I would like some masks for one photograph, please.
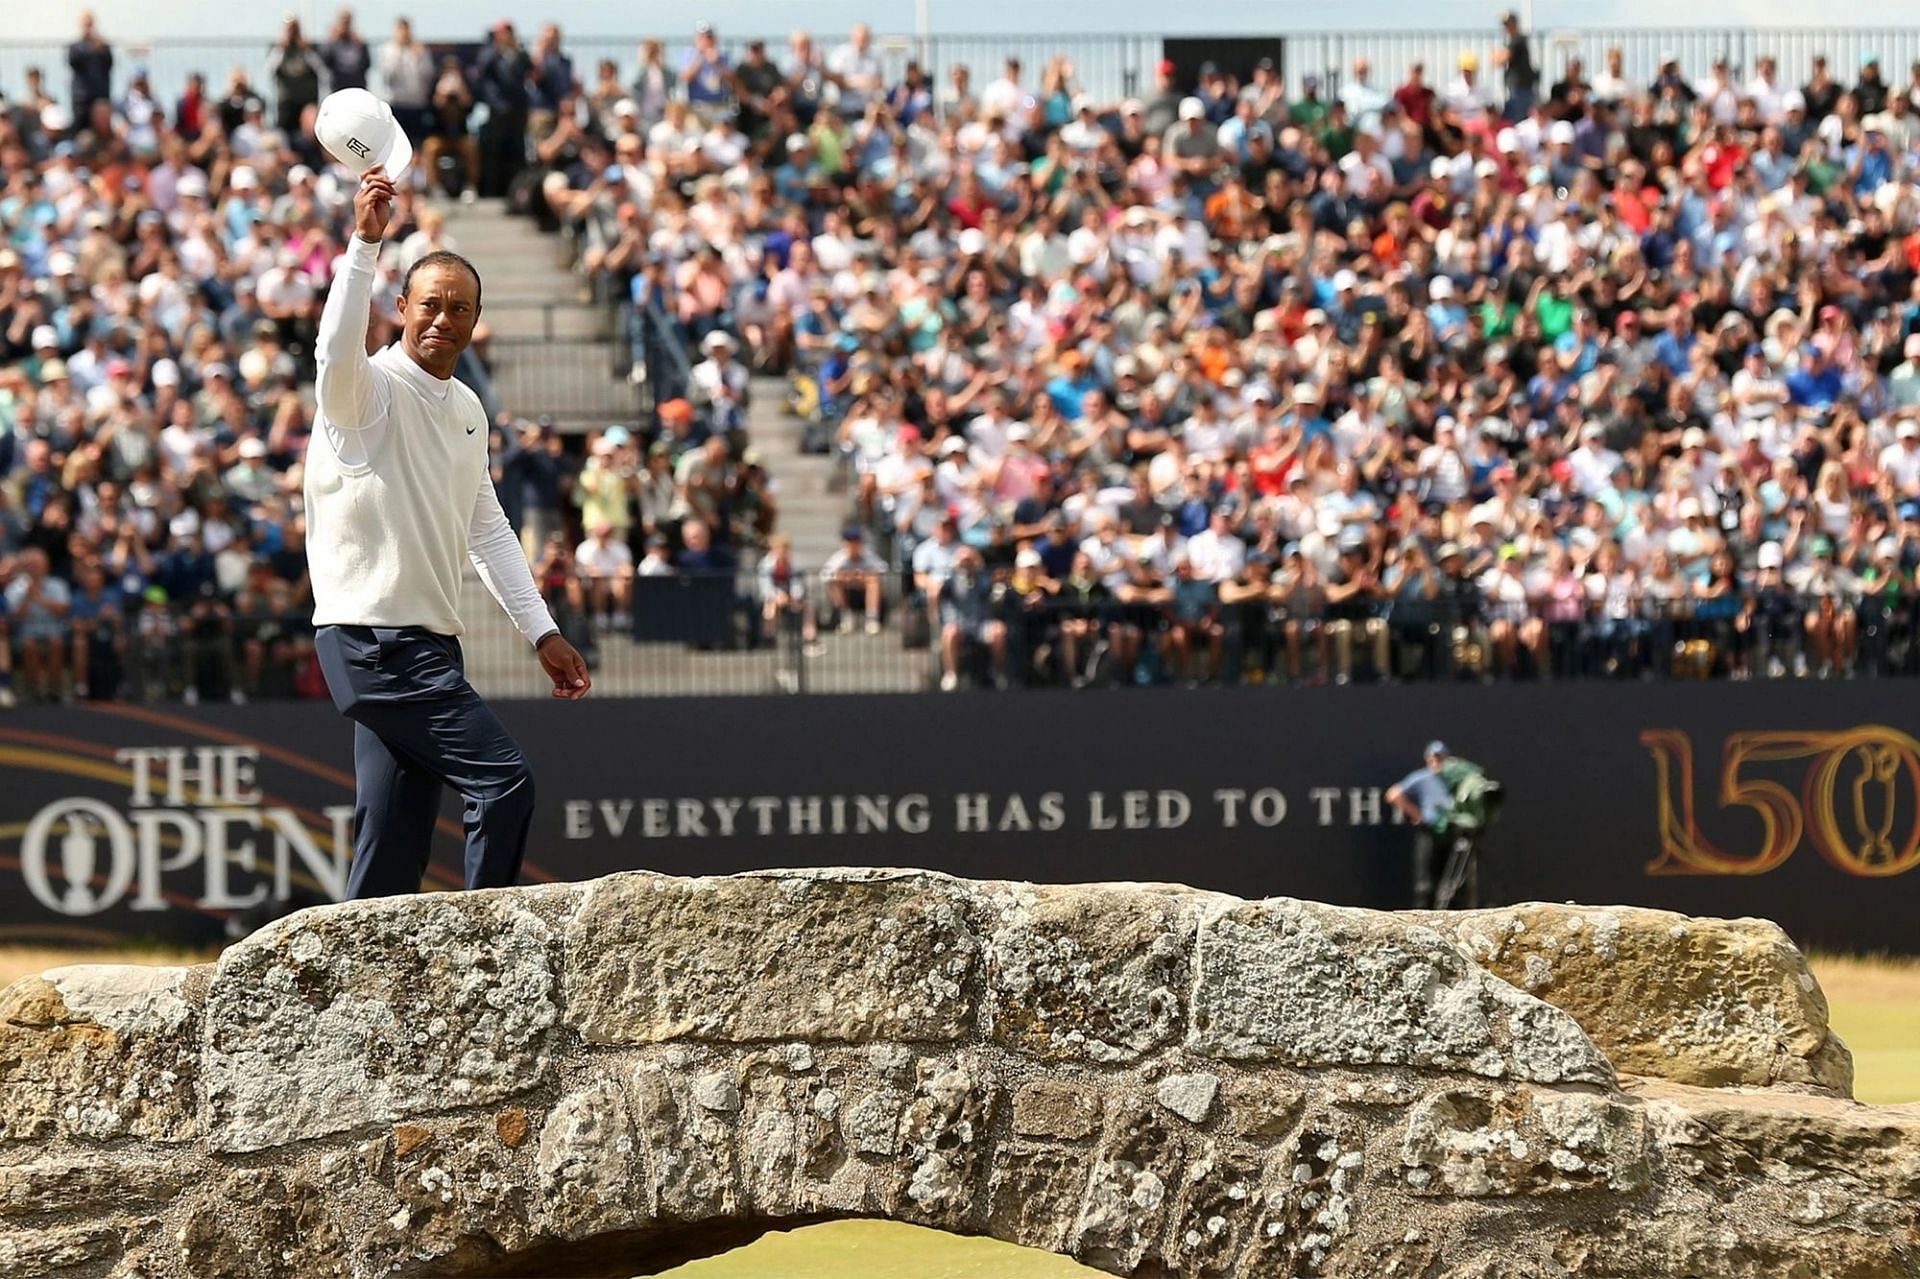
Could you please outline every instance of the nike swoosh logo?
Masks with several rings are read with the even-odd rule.
[[[466,428],[466,433],[470,436],[476,433],[477,428],[470,426]]]

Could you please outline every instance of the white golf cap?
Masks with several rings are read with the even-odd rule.
[[[1779,568],[1783,565],[1783,548],[1777,542],[1765,542],[1758,549],[1756,558],[1757,566],[1762,569]]]
[[[358,176],[379,164],[388,178],[399,179],[411,164],[414,149],[387,103],[365,89],[352,88],[335,91],[321,102],[315,124],[315,135],[329,155]]]

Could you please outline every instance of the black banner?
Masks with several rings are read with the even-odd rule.
[[[1598,684],[692,699],[497,704],[534,763],[540,799],[525,880],[574,880],[637,867],[684,875],[819,864],[924,866],[978,878],[1177,881],[1251,897],[1278,894],[1383,908],[1405,904],[1411,835],[1384,801],[1386,787],[1418,765],[1421,745],[1437,736],[1505,783],[1509,802],[1485,843],[1483,898],[1654,905],[1696,914],[1774,918],[1802,942],[1847,949],[1920,950],[1920,758],[1908,683]],[[325,899],[340,891],[351,850],[351,729],[324,704],[230,707],[33,708],[0,718],[0,938],[95,940],[134,936],[197,941],[217,934],[226,918],[283,897]],[[429,886],[459,885],[459,804],[446,799]]]

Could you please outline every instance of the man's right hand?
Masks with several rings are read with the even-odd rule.
[[[384,174],[382,166],[376,165],[364,174],[354,200],[356,235],[364,241],[378,244],[383,238],[392,216],[396,191],[391,179]]]

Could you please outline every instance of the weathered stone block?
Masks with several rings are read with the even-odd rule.
[[[1223,1130],[1230,1134],[1252,1139],[1271,1139],[1283,1137],[1292,1131],[1302,1112],[1305,1092],[1288,1080],[1256,1077],[1228,1078],[1223,1089]]]
[[[1668,912],[1626,907],[1586,907],[1532,903],[1502,909],[1420,917],[1452,934],[1475,960],[1508,982],[1570,1013],[1620,1071],[1706,1086],[1808,1084],[1851,1095],[1852,1056],[1829,1028],[1827,1004],[1803,957],[1779,927],[1767,920],[1692,918]]]
[[[59,968],[15,983],[0,994],[0,1141],[22,1141],[61,1135],[100,1141],[126,1137],[162,1142],[188,1141],[199,1131],[194,1087],[199,1073],[200,979],[184,967],[141,968],[102,965]]]
[[[542,918],[504,893],[472,897],[433,894],[349,903],[292,917],[231,948],[222,956],[208,999],[205,1116],[216,1150],[251,1151],[365,1125],[502,1099],[531,1088],[546,1076],[548,1033],[556,1020],[554,934]]]
[[[989,1067],[968,1055],[952,1062],[923,1061],[922,1078],[902,1120],[902,1141],[912,1165],[901,1210],[906,1219],[947,1229],[966,1229],[973,1225],[990,1156],[990,1125],[999,1091]]]
[[[1243,1251],[1256,1214],[1263,1177],[1263,1160],[1257,1152],[1202,1142],[1191,1152],[1174,1211],[1166,1251],[1170,1266],[1183,1275],[1232,1275]]]
[[[1088,1150],[1015,1141],[998,1150],[989,1188],[988,1232],[996,1238],[1024,1246],[1058,1253],[1066,1250],[1087,1186],[1093,1158]]]
[[[539,1199],[536,1222],[544,1232],[565,1239],[576,1239],[644,1224],[651,1216],[636,1145],[635,1132],[623,1092],[608,1081],[600,1081],[563,1097],[546,1119],[541,1131],[537,1160]]]
[[[950,881],[935,876],[861,880],[742,877],[686,880],[621,874],[592,885],[568,933],[565,987],[569,1022],[589,1043],[640,1044],[679,1038],[729,1042],[792,1039],[817,1043],[872,1040],[943,1041],[962,1038],[972,1027],[977,938],[967,918],[965,895]]]
[[[1130,1061],[1178,1040],[1184,1031],[1184,996],[1190,985],[1190,959],[1200,902],[1207,900],[1193,893],[1146,886],[1096,885],[1045,886],[1013,885],[987,947],[989,1017],[994,1041],[1042,1060]]]
[[[19,1216],[58,1212],[93,1211],[166,1201],[176,1193],[191,1174],[186,1163],[125,1154],[110,1158],[77,1160],[70,1157],[51,1158],[31,1163],[0,1166],[0,1216]]]
[[[91,1224],[54,1229],[0,1233],[0,1273],[10,1276],[51,1275],[77,1272],[82,1267],[95,1270],[118,1255],[122,1247],[120,1232],[109,1225]]]
[[[660,1217],[673,1220],[694,1221],[730,1216],[739,1210],[741,1200],[735,1161],[733,1125],[726,1116],[700,1106],[670,1068],[649,1064],[636,1069],[630,1085],[633,1120]]]
[[[1366,1133],[1332,1115],[1310,1112],[1292,1138],[1266,1158],[1257,1199],[1258,1213],[1235,1273],[1251,1275],[1319,1275],[1328,1273],[1327,1264],[1354,1231],[1357,1202],[1364,1186]]]
[[[191,1193],[177,1236],[180,1269],[190,1279],[342,1279],[353,1271],[346,1240],[334,1215],[329,1189],[305,1176],[239,1168],[208,1181]]]
[[[1143,1099],[1112,1104],[1074,1234],[1074,1253],[1092,1266],[1130,1274],[1156,1247],[1164,1231],[1182,1168],[1185,1147],[1164,1109]]]
[[[1051,1138],[1072,1141],[1092,1137],[1099,1129],[1102,1112],[1102,1095],[1091,1086],[1050,1079],[1031,1080],[1019,1088],[1013,1098],[1012,1124],[1014,1133],[1022,1136]]]
[[[1325,1067],[1352,1064],[1390,1064],[1465,1071],[1497,1078],[1612,1083],[1611,1066],[1568,1015],[1495,979],[1440,934],[1381,913],[1274,899],[1217,909],[1200,926],[1190,1049],[1198,1053],[1230,1059]]]
[[[1649,1177],[1646,1122],[1641,1110],[1606,1097],[1580,1093],[1553,1094],[1522,1088],[1503,1090],[1451,1089],[1424,1098],[1409,1114],[1402,1149],[1403,1178],[1413,1193],[1477,1197],[1562,1193],[1596,1188],[1630,1194],[1644,1187]]]

